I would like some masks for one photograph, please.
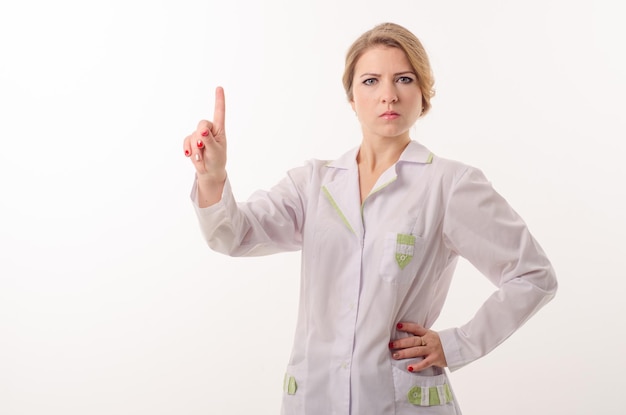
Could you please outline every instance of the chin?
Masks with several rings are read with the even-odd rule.
[[[392,130],[380,131],[379,136],[380,136],[386,139],[400,139],[404,138],[409,135],[408,134],[408,130],[404,129],[404,130],[393,129],[395,130]]]

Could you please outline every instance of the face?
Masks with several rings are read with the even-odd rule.
[[[366,51],[357,61],[354,74],[352,108],[356,112],[362,127],[364,138],[368,139],[391,138],[409,139],[409,130],[421,114],[422,102],[422,95],[417,80],[417,75],[413,70],[404,52],[400,48],[381,46],[376,46]]]

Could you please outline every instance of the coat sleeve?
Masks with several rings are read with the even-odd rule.
[[[212,206],[200,208],[197,202],[197,186],[194,181],[191,197],[199,222],[202,233],[210,248],[218,252],[232,256],[258,256],[301,249],[304,218],[305,213],[301,190],[306,184],[306,176],[310,169],[304,167],[290,171],[286,177],[269,191],[257,191],[245,202],[235,202],[229,179],[227,177],[221,200]]]
[[[473,168],[467,168],[452,186],[446,205],[443,227],[443,237],[448,248],[465,258],[499,288],[483,304],[472,319],[461,327],[448,329],[439,332],[449,368],[453,371],[487,354],[507,338],[543,306],[553,298],[556,292],[557,284],[554,271],[543,250],[532,236],[523,220],[495,190],[480,171]]]

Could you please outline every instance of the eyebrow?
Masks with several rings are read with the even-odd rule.
[[[396,73],[392,76],[397,76],[407,74],[411,74],[417,76],[417,75],[415,72],[411,71],[405,71],[397,73]],[[382,74],[371,73],[365,73],[359,76],[362,77],[369,76],[380,77],[381,75]]]

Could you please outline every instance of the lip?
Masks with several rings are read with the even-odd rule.
[[[398,118],[400,115],[394,111],[386,111],[380,115],[380,118],[382,118],[386,120],[392,120]]]

